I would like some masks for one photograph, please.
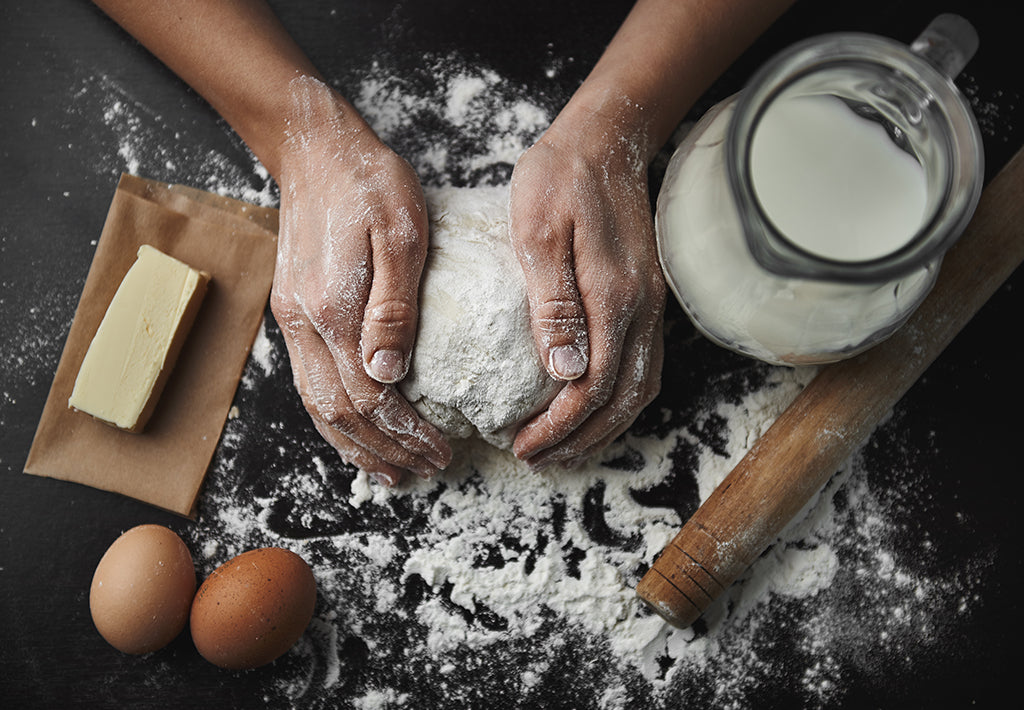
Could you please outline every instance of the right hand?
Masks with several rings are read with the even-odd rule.
[[[624,432],[659,392],[663,354],[662,328],[666,286],[657,259],[647,180],[646,133],[634,103],[619,98],[597,106],[571,106],[564,109],[542,138],[521,157],[513,170],[510,204],[510,237],[525,276],[534,342],[550,376],[565,383],[548,407],[520,428],[512,450],[536,469],[558,462],[573,466],[600,450]]]
[[[271,307],[286,342],[297,389],[317,429],[348,463],[353,463],[387,486],[396,484],[406,469],[427,478],[450,463],[451,449],[440,432],[421,418],[394,386],[407,374],[415,338],[418,313],[418,288],[427,248],[427,216],[422,189],[410,165],[383,144],[353,108],[326,85],[308,76],[291,82],[294,102],[288,137],[280,152],[281,225]]]

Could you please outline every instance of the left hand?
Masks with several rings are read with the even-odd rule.
[[[416,334],[419,280],[427,251],[427,213],[420,184],[409,164],[385,146],[350,105],[331,88],[313,77],[299,77],[290,84],[295,103],[292,133],[280,151],[281,225],[271,306],[287,346],[296,386],[317,430],[343,457],[386,485],[395,485],[408,470],[428,479],[449,463],[452,451],[440,431],[420,417],[394,385],[407,373]]]
[[[658,393],[663,355],[662,327],[666,288],[657,258],[646,173],[645,145],[619,117],[587,112],[569,115],[564,111],[541,139],[520,158],[511,176],[510,237],[526,277],[533,338],[549,375],[566,383],[548,407],[523,426],[514,442],[514,454],[538,468],[557,462],[570,465],[599,450],[625,431]]]

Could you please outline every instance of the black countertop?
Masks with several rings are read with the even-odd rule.
[[[834,576],[815,593],[773,593],[767,580],[778,578],[766,562],[710,623],[699,622],[682,651],[660,655],[654,677],[621,663],[612,634],[591,633],[565,620],[578,613],[538,604],[535,631],[453,596],[451,584],[402,571],[418,544],[435,540],[430,506],[452,482],[353,507],[347,503],[356,474],[340,464],[311,428],[293,392],[279,334],[269,316],[237,396],[239,419],[229,420],[194,522],[109,493],[21,473],[118,175],[125,171],[275,205],[275,188],[222,121],[193,93],[88,2],[7,0],[0,11],[0,311],[0,706],[8,708],[93,707],[814,707],[987,707],[1017,689],[1012,655],[1020,633],[1020,404],[1024,396],[1015,339],[1024,303],[1019,270],[912,389],[828,492],[825,528],[788,538],[794,553],[826,549],[834,555]],[[484,81],[497,112],[517,105],[552,113],[568,98],[628,10],[629,2],[274,2],[285,23],[324,72],[345,92],[382,109],[371,117],[401,153],[414,155],[425,181],[481,182],[505,177],[510,165],[463,159],[489,137],[479,127],[402,119],[444,113],[423,110],[461,75]],[[121,530],[146,522],[170,525],[191,545],[200,577],[246,544],[301,546],[314,564],[322,590],[315,622],[297,650],[262,670],[223,672],[199,659],[186,633],[164,650],[136,659],[106,646],[88,617],[88,588],[95,563]],[[982,48],[958,80],[981,124],[990,178],[1024,142],[1017,25],[999,2],[800,2],[717,82],[692,112],[694,116],[739,87],[757,64],[795,39],[831,30],[866,30],[910,41],[937,10],[963,13],[978,27]],[[677,436],[669,484],[634,490],[632,499],[683,516],[696,507],[695,456],[710,451],[721,461],[737,453],[726,411],[788,375],[716,348],[696,336],[674,303],[669,305],[665,389],[618,450],[643,458],[641,442]],[[555,498],[556,533],[577,525],[610,560],[636,552],[636,541],[620,540],[605,522],[615,501],[598,480],[578,501]],[[466,639],[450,648],[431,645],[424,614],[437,607],[463,620]],[[391,559],[376,566],[331,540],[383,540]],[[536,539],[502,544],[499,554],[544,552],[546,527]],[[579,579],[585,550],[569,550],[569,575]],[[430,144],[448,141],[447,164],[431,158]],[[642,570],[629,565],[620,570],[628,586]],[[373,596],[392,593],[387,610]],[[532,124],[520,115],[520,140]]]

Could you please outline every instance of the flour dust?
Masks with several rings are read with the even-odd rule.
[[[235,554],[263,545],[285,546],[301,554],[314,568],[320,594],[315,619],[298,646],[251,682],[264,682],[267,704],[311,708],[354,708],[495,707],[743,707],[778,683],[780,658],[808,706],[839,700],[851,674],[880,662],[874,651],[881,643],[896,656],[937,645],[949,620],[968,615],[976,572],[968,568],[935,578],[909,567],[897,550],[907,533],[890,521],[889,495],[866,476],[868,445],[848,460],[766,554],[689,630],[670,628],[638,602],[633,587],[683,521],[726,475],[814,372],[745,363],[688,374],[687,362],[732,357],[702,343],[682,320],[671,325],[667,379],[684,380],[685,401],[658,399],[630,432],[600,457],[575,470],[533,473],[505,452],[476,441],[457,442],[454,464],[434,482],[411,481],[394,490],[383,489],[341,462],[308,424],[292,388],[287,353],[271,319],[261,329],[199,503],[199,516],[188,537],[201,577]],[[380,62],[364,74],[352,99],[384,139],[409,160],[427,185],[493,184],[507,179],[516,160],[554,116],[498,74],[451,57],[436,57],[433,86],[414,85]],[[188,143],[114,84],[100,77],[81,87],[116,139],[116,157],[97,172],[128,171],[186,183],[264,204],[276,204],[275,187],[255,160],[248,165]],[[902,472],[893,470],[889,487],[899,486]]]

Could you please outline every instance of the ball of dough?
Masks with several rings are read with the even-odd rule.
[[[510,448],[517,426],[547,405],[562,384],[545,373],[531,335],[524,276],[508,239],[508,187],[425,188],[431,229],[429,249],[421,283],[419,327],[410,370],[399,388],[422,416],[452,438],[464,438],[477,434],[495,446]]]

